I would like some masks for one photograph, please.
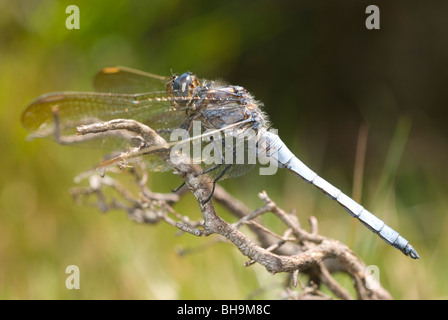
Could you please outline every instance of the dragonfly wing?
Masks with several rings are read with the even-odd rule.
[[[219,129],[212,130],[208,130],[200,136],[194,137],[193,142],[196,143],[201,142],[201,153],[197,155],[193,153],[193,159],[195,164],[200,162],[203,170],[210,178],[220,180],[241,176],[246,174],[255,166],[256,160],[256,142],[257,134],[250,119],[247,119],[224,126]],[[191,146],[192,150],[196,147]]]
[[[252,126],[249,120],[244,120],[239,122],[227,125],[219,129],[209,130],[201,134],[190,136],[188,131],[184,131],[185,135],[176,141],[171,141],[166,137],[167,145],[151,145],[132,152],[124,152],[117,156],[102,162],[95,169],[105,168],[119,164],[125,163],[131,163],[135,161],[144,161],[150,165],[149,169],[156,171],[164,171],[168,169],[167,165],[163,163],[163,158],[169,156],[171,161],[175,163],[181,161],[185,163],[200,165],[205,173],[203,177],[208,177],[214,179],[219,176],[219,180],[244,175],[252,169],[255,164],[241,163],[235,162],[234,154],[238,144],[226,145],[225,133],[229,130],[236,130],[245,131]],[[217,139],[218,135],[222,135],[222,140]],[[244,138],[245,139],[251,139],[252,135]],[[229,163],[231,168],[226,168]],[[194,144],[200,144],[198,148]],[[215,138],[210,141],[210,137]],[[220,173],[225,170],[225,174]],[[194,151],[199,149],[199,152]]]
[[[69,92],[49,93],[38,98],[29,105],[22,115],[22,124],[31,132],[33,137],[47,137],[55,134],[55,111],[59,120],[59,129],[61,136],[76,135],[76,127],[84,125],[117,119],[133,119],[147,125],[155,130],[163,130],[167,132],[180,126],[187,118],[184,107],[177,105],[175,109],[172,99],[159,93],[135,94],[100,93]],[[110,148],[101,141],[99,145],[91,144],[92,147]]]
[[[94,79],[94,87],[96,92],[123,93],[131,94],[140,93],[164,91],[169,77],[161,76],[126,67],[116,66],[118,67],[108,67],[104,68],[99,72],[96,75]]]

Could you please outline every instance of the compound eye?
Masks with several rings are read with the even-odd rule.
[[[193,93],[193,90],[199,86],[199,82],[197,78],[194,74],[190,72],[186,72],[174,79],[172,86],[172,89],[175,96],[181,98],[188,98],[192,97]]]

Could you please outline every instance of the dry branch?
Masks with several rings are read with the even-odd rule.
[[[297,272],[309,273],[310,281],[298,298],[305,299],[329,299],[319,289],[320,284],[325,284],[335,297],[342,299],[354,299],[331,275],[333,271],[344,271],[352,277],[357,299],[391,299],[390,294],[379,285],[372,285],[370,276],[366,271],[366,266],[348,247],[338,241],[319,235],[317,231],[317,219],[310,217],[310,232],[304,230],[295,215],[284,211],[263,191],[258,196],[265,204],[255,210],[251,210],[220,187],[216,187],[213,198],[239,219],[236,223],[231,224],[221,218],[216,212],[212,201],[204,201],[210,196],[211,184],[200,175],[196,166],[188,164],[177,164],[170,161],[168,148],[158,149],[158,155],[179,175],[196,198],[203,217],[201,221],[191,221],[187,216],[176,211],[174,206],[186,189],[182,189],[175,193],[162,194],[153,192],[146,187],[147,175],[143,162],[136,162],[127,172],[134,175],[136,184],[139,188],[139,195],[134,195],[109,176],[102,178],[97,174],[91,174],[89,186],[71,190],[76,199],[88,198],[92,194],[97,196],[96,206],[102,211],[117,209],[126,211],[130,218],[141,223],[157,223],[163,221],[177,228],[182,232],[187,232],[197,236],[207,236],[213,234],[219,234],[236,246],[242,254],[250,258],[246,265],[258,263],[264,266],[272,274],[290,272],[292,285],[297,285]],[[84,135],[96,134],[118,130],[131,132],[133,139],[137,138],[144,141],[140,147],[128,150],[106,164],[119,163],[142,153],[150,146],[167,146],[166,141],[150,128],[133,120],[118,120],[83,126],[78,128],[78,140]],[[276,234],[263,224],[260,217],[269,213],[274,214],[285,226],[284,234]],[[256,238],[255,243],[239,229],[244,224]],[[103,188],[112,188],[117,195],[108,201]],[[286,297],[292,298],[290,289],[285,288]]]

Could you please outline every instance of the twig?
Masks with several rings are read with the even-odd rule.
[[[305,287],[300,298],[330,298],[318,290],[319,283],[324,283],[336,297],[342,299],[352,299],[351,295],[331,276],[331,261],[336,261],[340,269],[349,274],[353,279],[358,299],[391,299],[390,294],[380,286],[372,288],[367,283],[368,276],[365,265],[348,247],[337,241],[318,234],[317,220],[313,217],[309,218],[310,232],[305,231],[301,226],[296,216],[285,212],[264,192],[258,194],[264,205],[255,210],[250,210],[241,202],[237,200],[220,187],[216,187],[213,199],[218,202],[239,219],[236,223],[231,224],[221,218],[216,212],[212,201],[204,201],[210,196],[210,182],[198,173],[199,167],[186,163],[173,163],[168,156],[169,150],[167,142],[153,130],[145,125],[133,120],[117,119],[79,127],[77,132],[84,135],[97,134],[117,130],[128,131],[143,140],[141,146],[127,150],[111,160],[104,161],[99,167],[104,168],[143,156],[149,150],[156,150],[159,157],[184,181],[186,186],[196,198],[203,217],[202,221],[192,222],[188,217],[177,212],[172,206],[182,197],[180,193],[161,194],[153,192],[146,187],[147,176],[143,164],[138,161],[133,161],[134,168],[126,170],[135,176],[135,180],[140,189],[140,194],[136,197],[120,185],[107,179],[93,180],[88,188],[75,190],[77,197],[95,194],[98,198],[98,205],[103,212],[115,207],[127,211],[131,218],[139,222],[148,223],[166,222],[180,230],[198,236],[207,236],[213,234],[219,234],[235,245],[241,253],[249,258],[248,264],[258,263],[264,266],[268,272],[274,274],[286,272],[292,274],[292,284],[296,287],[298,272],[313,272],[315,280]],[[260,218],[270,211],[286,226],[283,235],[276,234],[263,224]],[[102,187],[109,187],[115,190],[122,200],[107,201]],[[257,243],[251,240],[238,228],[243,224],[247,225],[250,231],[256,235]]]

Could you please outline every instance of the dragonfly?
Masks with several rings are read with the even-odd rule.
[[[306,182],[313,185],[344,208],[351,216],[357,219],[388,244],[414,259],[420,258],[417,252],[410,243],[397,232],[340,190],[322,178],[296,157],[276,133],[271,131],[268,116],[263,110],[262,102],[257,101],[244,87],[199,78],[191,72],[169,76],[161,76],[126,67],[106,67],[96,74],[94,81],[95,92],[57,92],[42,95],[30,103],[23,113],[21,121],[24,127],[30,131],[30,138],[53,137],[59,144],[72,144],[118,151],[136,147],[139,151],[131,154],[129,161],[144,161],[150,163],[149,169],[155,171],[170,170],[169,166],[156,155],[158,149],[171,150],[180,144],[172,141],[160,148],[156,145],[148,145],[139,133],[124,129],[120,129],[110,132],[88,133],[90,139],[80,138],[76,134],[80,126],[87,126],[119,119],[130,119],[149,127],[168,142],[177,129],[190,134],[194,128],[193,124],[199,123],[199,133],[184,140],[182,146],[193,144],[206,139],[214,151],[213,156],[205,157],[203,151],[197,160],[203,168],[201,173],[212,178],[213,188],[207,202],[211,199],[215,185],[219,180],[240,176],[249,172],[256,165],[245,157],[237,159],[236,152],[239,145],[244,144],[242,150],[249,152],[248,144],[255,146],[255,158],[273,163],[277,168],[286,169]],[[224,132],[240,142],[231,144],[227,139],[218,139],[217,134]],[[124,158],[122,154],[102,162],[111,165]]]

